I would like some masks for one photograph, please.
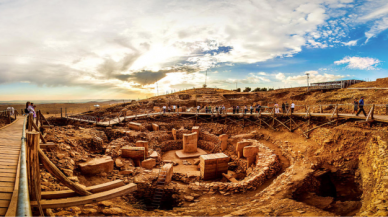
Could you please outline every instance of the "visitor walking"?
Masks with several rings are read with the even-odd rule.
[[[251,104],[250,109],[250,114],[254,113],[253,112],[253,106]]]
[[[291,106],[291,115],[294,111],[295,105],[292,101]]]
[[[358,100],[356,99],[355,98],[353,103],[354,105],[354,109],[352,113],[353,115],[353,113],[357,114],[358,108]]]
[[[163,113],[167,112],[166,111],[166,106],[164,104],[163,109]]]
[[[238,115],[239,111],[239,106],[237,104],[236,108],[236,112]]]
[[[234,106],[232,107],[233,113],[234,115],[236,111],[236,107]]]
[[[279,114],[279,106],[276,102],[274,105],[275,109],[275,113],[278,114]]]
[[[209,111],[209,113],[213,113],[212,112],[210,104],[208,109]]]
[[[170,114],[171,110],[171,107],[169,105],[168,107],[168,111]]]
[[[289,110],[289,106],[288,102],[285,103],[286,108],[287,112]]]
[[[208,113],[208,106],[205,106],[205,113]]]
[[[362,110],[365,117],[366,116],[367,116],[365,111],[364,108],[364,97],[360,97],[362,98],[360,99],[358,104],[359,106],[359,110],[357,114],[355,115],[358,116],[361,112]]]
[[[259,113],[260,113],[260,112],[261,107],[259,103],[256,107],[256,112]]]
[[[244,107],[244,114],[246,114],[248,109],[246,105]]]
[[[215,108],[217,115],[218,113],[218,106],[216,106]]]
[[[176,112],[176,105],[173,105],[173,112]]]
[[[197,108],[197,113],[199,113],[200,107],[200,105],[198,105]]]
[[[282,112],[285,113],[286,113],[286,106],[284,102],[282,104]]]

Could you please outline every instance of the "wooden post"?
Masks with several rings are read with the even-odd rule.
[[[61,118],[63,118],[62,108],[60,109],[61,113]]]
[[[29,114],[28,121],[28,131],[32,131],[33,125],[33,114]]]
[[[39,163],[38,151],[39,145],[39,132],[27,132],[26,136],[27,138],[27,150],[26,154],[27,158],[27,166],[28,186],[30,198],[31,201],[39,201],[41,198],[40,172]]]
[[[323,113],[322,105],[320,105],[320,113]]]
[[[11,124],[11,112],[9,111],[7,111],[7,117],[8,115],[7,120],[8,124]]]
[[[36,125],[38,128],[39,130],[39,118],[40,116],[39,111],[36,111]]]

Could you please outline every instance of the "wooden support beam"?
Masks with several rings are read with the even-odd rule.
[[[41,200],[42,208],[46,209],[49,208],[62,208],[66,207],[77,206],[85,204],[94,203],[101,201],[107,200],[121,196],[126,195],[132,192],[137,190],[137,185],[133,183],[127,185],[107,191],[102,192],[86,196],[79,197],[75,197],[63,199],[45,200]],[[35,201],[31,201],[31,205],[32,207],[36,207],[37,206],[37,202]]]
[[[373,120],[374,119],[373,116],[375,105],[376,104],[373,104],[371,109],[370,110],[368,116],[367,114],[366,122],[370,121],[368,120]]]
[[[92,193],[84,189],[84,188],[73,182],[64,175],[50,160],[44,153],[40,148],[39,151],[39,157],[42,163],[46,170],[61,182],[66,186],[70,188],[70,189],[74,191],[78,194],[83,196],[87,195],[91,195]]]
[[[329,124],[333,123],[334,122],[338,120],[332,120],[334,121],[330,121],[321,125],[308,130],[303,133],[307,133],[313,130],[326,125]]]
[[[291,132],[291,129],[288,127],[286,125],[276,118],[272,118],[277,121],[282,125],[285,127]]]
[[[32,115],[30,115],[31,119],[30,123],[36,131],[40,133],[40,140],[41,138],[42,142],[46,144],[47,143],[45,139],[41,133],[40,132],[39,129],[35,124],[32,119]]]
[[[124,186],[125,185],[123,181],[123,180],[118,179],[118,180],[113,181],[97,185],[86,187],[86,190],[92,193],[97,193],[113,189]],[[61,191],[46,191],[41,193],[42,200],[43,199],[59,199],[64,198],[75,197],[79,195],[75,192],[71,190],[63,190]]]

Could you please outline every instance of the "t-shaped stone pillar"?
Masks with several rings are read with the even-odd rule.
[[[186,153],[193,153],[197,152],[197,143],[198,139],[197,135],[199,135],[195,132],[191,134],[183,134],[183,152]]]
[[[239,160],[242,156],[243,158],[243,150],[245,146],[248,146],[252,144],[252,142],[244,141],[240,142],[238,142],[236,148],[236,150],[238,157]]]
[[[192,133],[197,132],[197,141],[199,138],[199,132],[200,134],[199,130],[199,126],[193,126],[192,129]]]
[[[221,141],[221,151],[222,151],[226,150],[227,146],[228,135],[227,134],[223,134],[219,136],[219,138]]]
[[[248,168],[255,162],[257,153],[259,150],[258,146],[245,146],[243,149],[243,156],[247,158],[247,168]]]
[[[174,127],[172,130],[172,133],[174,140],[177,140],[176,130]]]

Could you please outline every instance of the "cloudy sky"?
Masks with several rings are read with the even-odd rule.
[[[209,87],[232,89],[236,87],[286,87],[306,85],[306,72],[310,72],[311,82],[345,79],[374,79],[388,76],[388,34],[388,0],[173,0],[149,0],[145,1],[125,0],[104,1],[100,0],[51,1],[0,0],[0,100],[49,99],[129,99],[150,97],[168,91],[203,86],[207,70],[207,83]]]

